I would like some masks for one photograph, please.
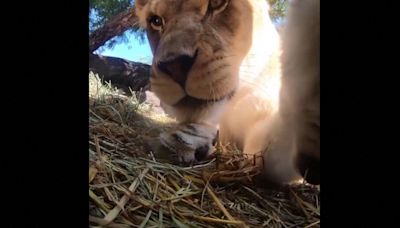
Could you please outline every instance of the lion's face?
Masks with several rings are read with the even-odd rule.
[[[238,75],[240,64],[251,46],[252,34],[252,19],[251,6],[247,0],[138,0],[136,4],[136,12],[142,25],[146,30],[153,54],[151,88],[161,101],[171,106],[176,106],[188,101],[204,102],[211,103],[231,96],[235,91],[238,84]]]

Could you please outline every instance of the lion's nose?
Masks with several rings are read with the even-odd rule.
[[[164,73],[168,75],[175,81],[183,87],[185,86],[185,84],[188,74],[189,71],[193,65],[197,56],[197,50],[196,52],[193,56],[185,55],[181,55],[171,60],[165,61],[160,61],[157,65],[158,69]]]

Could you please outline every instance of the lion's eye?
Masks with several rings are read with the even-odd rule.
[[[151,17],[150,17],[149,21],[153,29],[157,30],[161,30],[161,29],[163,25],[163,21],[161,17],[155,15]]]
[[[229,2],[229,0],[210,0],[210,6],[216,14],[221,12],[225,9]]]

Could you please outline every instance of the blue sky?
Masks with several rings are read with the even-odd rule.
[[[143,43],[136,39],[132,32],[128,31],[125,34],[129,42],[122,42],[116,45],[112,48],[100,48],[93,53],[98,54],[105,56],[117,57],[132,61],[146,63],[151,64],[152,59],[152,55],[150,47],[146,35]],[[98,20],[98,16],[96,10],[92,9],[89,16],[90,21],[89,22],[89,30],[93,29],[92,21],[96,22]]]
[[[151,64],[152,56],[151,50],[146,36],[144,40],[145,42],[141,44],[131,33],[126,34],[130,42],[117,44],[111,49],[109,49],[105,48],[104,51],[100,52],[101,55],[106,56],[117,57],[126,59],[131,61],[140,62],[144,63]],[[94,53],[98,53],[97,51]]]

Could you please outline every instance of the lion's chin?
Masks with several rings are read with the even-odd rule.
[[[234,90],[221,97],[212,99],[206,99],[198,98],[188,95],[187,95],[177,102],[174,106],[196,107],[200,107],[213,104],[222,101],[228,100],[232,98],[236,91],[237,90]]]

